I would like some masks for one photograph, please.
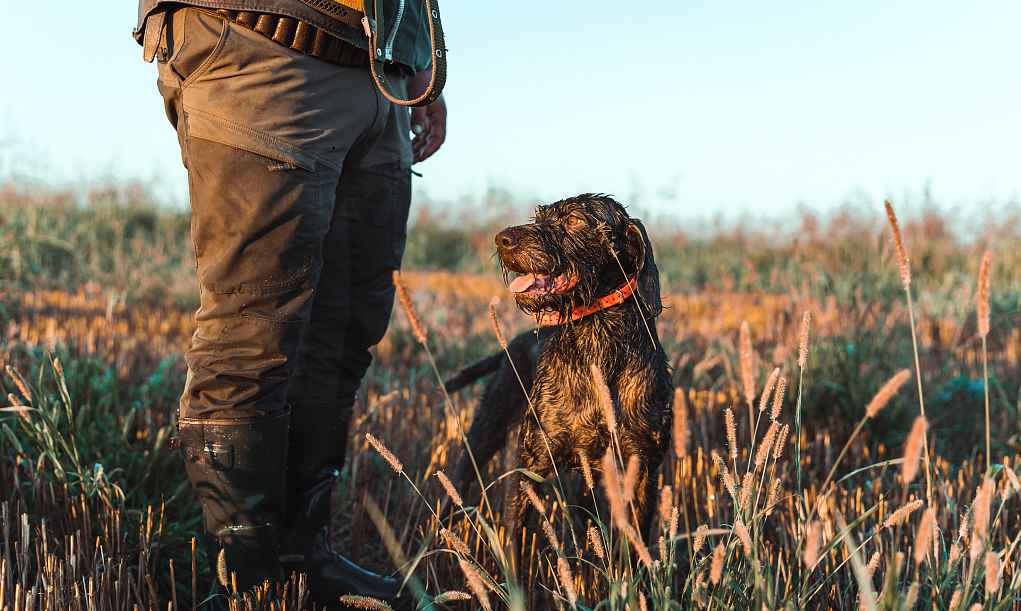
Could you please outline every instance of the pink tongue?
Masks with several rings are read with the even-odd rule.
[[[514,293],[522,293],[530,289],[536,282],[536,277],[532,274],[525,274],[514,279],[509,286],[509,290]]]

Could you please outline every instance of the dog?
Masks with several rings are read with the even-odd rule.
[[[639,469],[633,499],[639,527],[648,533],[655,504],[655,475],[670,441],[672,382],[668,360],[658,338],[655,321],[662,309],[658,274],[649,237],[641,221],[629,217],[623,205],[606,195],[585,194],[537,207],[532,223],[506,228],[494,237],[498,257],[518,308],[536,318],[537,331],[521,333],[508,344],[507,349],[474,363],[446,382],[447,391],[454,392],[492,373],[467,437],[477,465],[465,454],[455,470],[456,481],[464,488],[505,444],[510,431],[517,430],[516,465],[545,478],[570,470],[580,470],[582,458],[598,473],[601,459],[614,442],[625,464],[637,456]],[[528,505],[519,470],[510,475],[504,514],[507,534],[517,533]],[[592,367],[599,368],[615,407],[615,442],[601,408]]]

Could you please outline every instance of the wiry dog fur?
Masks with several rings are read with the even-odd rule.
[[[511,340],[508,350],[543,427],[540,431],[513,369],[502,351],[474,364],[447,382],[448,390],[456,390],[489,373],[496,373],[486,388],[468,437],[480,470],[505,445],[508,432],[520,426],[517,443],[517,464],[544,477],[553,476],[553,460],[560,473],[580,469],[579,455],[583,455],[596,472],[611,440],[591,371],[593,364],[603,373],[616,409],[617,433],[624,462],[637,455],[640,467],[633,498],[641,527],[647,531],[654,505],[654,477],[669,442],[672,386],[668,362],[658,338],[654,320],[662,308],[659,292],[659,279],[649,239],[640,221],[630,218],[621,204],[604,195],[586,194],[538,207],[532,223],[505,229],[496,236],[497,251],[505,274],[527,273],[578,278],[576,284],[565,292],[514,295],[518,306],[527,313],[557,312],[568,320],[573,310],[612,292],[637,273],[637,297],[563,325],[540,327],[537,331],[524,333]],[[505,513],[508,533],[518,532],[527,503],[517,474],[510,478]],[[474,468],[466,455],[456,469],[456,481],[464,487],[475,479]],[[548,436],[549,450],[541,432]]]

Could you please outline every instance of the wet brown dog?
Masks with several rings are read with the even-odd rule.
[[[622,205],[608,196],[587,194],[538,207],[532,223],[506,228],[495,237],[497,251],[506,276],[515,275],[509,286],[520,309],[537,317],[538,330],[517,335],[507,349],[529,395],[535,416],[505,353],[497,353],[470,366],[446,383],[449,391],[457,390],[494,371],[467,437],[480,470],[507,442],[508,433],[517,428],[517,465],[547,478],[553,475],[554,463],[560,472],[579,469],[581,455],[596,470],[613,439],[600,406],[591,367],[599,368],[615,405],[616,440],[625,465],[635,455],[640,466],[633,501],[639,524],[647,533],[654,504],[654,477],[669,443],[672,385],[668,362],[657,335],[655,319],[662,309],[658,273],[648,235],[639,220],[630,218]],[[528,507],[518,472],[510,477],[505,510],[507,533],[517,533]],[[477,477],[467,455],[457,465],[456,480],[463,488]]]

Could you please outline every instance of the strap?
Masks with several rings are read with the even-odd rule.
[[[544,312],[538,318],[538,323],[540,327],[561,325],[578,320],[597,312],[622,303],[633,295],[637,287],[637,277],[632,277],[625,284],[608,294],[597,299],[593,303],[573,309],[570,319],[566,321],[558,312]]]
[[[220,9],[196,9],[219,16],[262,35],[285,47],[330,63],[345,66],[365,67],[368,62],[363,50],[308,23],[292,18],[266,13]],[[341,22],[349,24],[361,24],[350,10],[343,9],[345,18],[337,17]]]
[[[382,74],[383,60],[375,55],[374,50],[378,48],[378,33],[367,16],[362,18],[362,24],[369,41],[369,64],[371,75],[378,89],[386,99],[397,105],[417,107],[429,105],[439,98],[445,85],[446,77],[446,60],[444,38],[437,0],[424,0],[430,35],[431,67],[430,81],[425,91],[414,99],[402,99],[390,93],[385,84],[385,78]]]

